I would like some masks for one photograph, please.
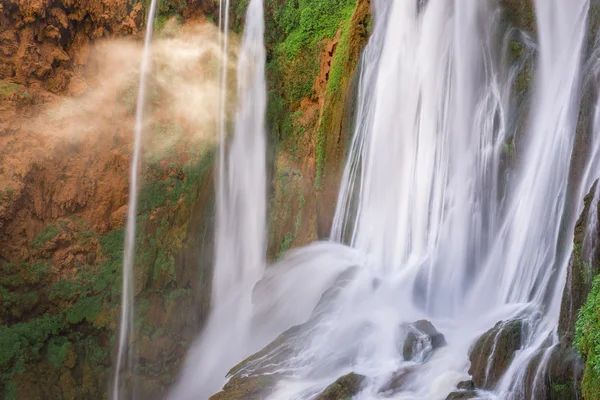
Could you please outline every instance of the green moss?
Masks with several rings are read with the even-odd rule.
[[[4,397],[2,397],[6,400],[16,400],[17,398],[17,383],[12,381],[7,383],[6,384],[4,390]]]
[[[31,243],[31,247],[35,249],[41,248],[46,245],[49,241],[54,239],[60,232],[59,228],[55,224],[50,224],[45,226],[43,230],[37,235]]]
[[[3,96],[7,96],[19,90],[19,85],[13,83],[1,82],[0,83],[0,95]]]
[[[325,2],[321,0],[291,0],[285,2],[283,6],[278,10],[278,17],[279,24],[287,36],[282,45],[282,49],[288,57],[295,57],[304,49],[309,48],[325,38],[332,38],[335,34],[341,21],[347,18],[352,12],[356,4],[356,0],[332,0]]]
[[[327,89],[327,95],[330,96],[337,94],[340,89],[341,82],[345,67],[348,65],[350,57],[351,16],[354,9],[349,9],[344,21],[342,25],[339,42],[337,46],[330,73]]]
[[[299,206],[296,218],[295,225],[295,236],[297,236],[299,232],[302,222],[303,213],[303,209],[305,201],[304,195],[301,191],[299,199]]]
[[[67,358],[67,354],[70,343],[67,338],[63,336],[58,336],[60,337],[55,337],[50,340],[48,345],[47,358],[50,363],[56,367],[61,367]]]
[[[593,280],[592,289],[584,305],[580,311],[576,324],[576,332],[574,344],[577,349],[585,361],[585,371],[582,382],[582,393],[585,400],[599,399],[600,393],[600,275]]]
[[[92,324],[103,309],[103,302],[101,298],[97,296],[93,297],[88,297],[81,299],[66,310],[66,320],[71,324],[76,324],[85,320]]]
[[[90,336],[82,340],[82,344],[85,350],[86,354],[86,358],[87,362],[93,365],[96,364],[105,363],[108,358],[109,354],[108,349],[100,345],[96,336]]]
[[[568,384],[562,383],[553,383],[551,387],[552,391],[556,394],[559,394],[564,393],[568,391],[570,387]]]
[[[52,301],[59,299],[64,300],[72,300],[85,293],[87,289],[86,287],[81,285],[81,283],[75,280],[70,280],[67,279],[58,281],[54,284],[50,290],[49,295],[49,300]]]
[[[319,128],[317,139],[316,158],[316,174],[314,187],[318,190],[322,188],[322,182],[326,157],[325,144],[326,140],[324,128],[323,123]]]
[[[279,254],[281,255],[288,251],[291,247],[292,239],[293,241],[294,235],[291,233],[287,233],[284,238],[280,245]]]

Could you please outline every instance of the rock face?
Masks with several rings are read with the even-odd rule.
[[[470,381],[462,381],[457,384],[457,389],[462,390],[475,390],[475,386],[473,381],[472,380]]]
[[[237,378],[233,378],[224,386],[222,391],[210,397],[209,400],[261,400],[270,394],[277,381],[276,377],[272,375],[268,375],[266,376],[257,376]]]
[[[509,18],[517,27],[531,33],[535,34],[536,30],[536,22],[534,2],[533,0],[501,0],[500,2],[506,11]]]
[[[449,394],[446,398],[446,400],[451,400],[468,399],[472,399],[477,398],[477,393],[474,391],[460,391],[458,392],[453,392]]]
[[[600,216],[600,202],[593,204],[593,200],[598,186],[598,181],[596,181],[589,192],[584,199],[584,208],[575,226],[573,245],[573,250],[567,273],[567,281],[562,299],[559,324],[559,334],[565,339],[572,342],[574,338],[575,326],[577,315],[584,303],[591,289],[593,277],[600,272],[600,246],[593,248],[589,248],[588,244],[584,244],[586,234],[594,235],[600,238],[600,225],[597,227],[598,231],[594,232],[586,232],[588,221],[593,215]]]
[[[370,20],[370,0],[342,0],[333,7],[324,7],[321,13],[328,18],[316,24],[326,26],[327,34],[305,30],[302,24],[289,22],[288,13],[314,13],[304,2],[266,2],[266,23],[269,28],[265,39],[269,63],[267,69],[270,90],[269,95],[268,125],[272,128],[270,136],[279,149],[274,156],[272,171],[268,257],[274,259],[287,250],[327,237],[332,223],[343,165],[345,147],[351,137],[357,87],[355,74],[360,54],[368,39]],[[312,44],[302,51],[292,49],[296,37],[310,37]]]
[[[469,372],[476,387],[482,389],[493,389],[507,369],[514,357],[516,351],[520,349],[522,337],[523,323],[521,320],[498,322],[494,327],[482,335],[471,349],[469,355],[471,365]]]
[[[137,33],[144,20],[144,4],[125,0],[6,1],[0,3],[0,196],[0,349],[0,399],[99,399],[106,398],[120,301],[121,262],[123,255],[124,223],[127,210],[131,136],[135,101],[135,75],[122,83],[107,66],[114,52],[102,53],[94,41],[115,45],[113,38]],[[209,307],[214,203],[210,147],[171,146],[170,156],[145,154],[140,177],[135,287],[136,302],[135,329],[137,373],[140,382],[139,397],[147,399],[161,398],[176,374],[188,347],[200,329]],[[145,148],[153,148],[153,135],[160,130],[164,136],[187,133],[186,126],[165,125],[164,120],[171,116],[153,114],[149,106],[147,117],[159,122],[145,131]],[[118,40],[129,50],[119,68],[127,69],[138,57],[136,38]]]
[[[446,341],[443,335],[437,331],[430,321],[421,320],[410,324],[404,324],[401,329],[406,332],[406,337],[403,344],[402,353],[405,361],[425,361],[432,351],[446,345]]]
[[[384,385],[380,388],[379,392],[386,395],[390,395],[395,393],[403,389],[407,383],[409,383],[413,374],[417,370],[417,366],[402,369],[393,373],[389,381]]]
[[[350,399],[360,391],[366,378],[364,376],[353,373],[351,373],[341,377],[325,389],[321,394],[317,396],[315,400],[343,400]]]

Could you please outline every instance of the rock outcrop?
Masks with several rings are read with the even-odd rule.
[[[402,324],[401,330],[407,333],[402,347],[402,353],[405,361],[410,361],[412,360],[422,362],[426,360],[433,351],[447,344],[443,334],[439,333],[431,323],[431,322],[425,320],[421,320],[410,324]]]
[[[336,400],[351,399],[354,395],[358,394],[362,387],[366,378],[366,377],[354,373],[350,373],[339,378],[333,383],[325,389],[322,393],[317,396],[315,400]]]
[[[498,322],[494,327],[482,335],[470,350],[469,357],[471,364],[469,372],[476,387],[482,389],[493,389],[508,368],[515,355],[515,352],[521,348],[522,343],[523,321],[519,320]]]

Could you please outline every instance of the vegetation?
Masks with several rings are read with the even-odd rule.
[[[57,226],[53,224],[49,224],[35,237],[31,244],[31,248],[37,249],[46,245],[49,241],[54,239],[60,232]]]
[[[31,263],[0,263],[0,357],[0,397],[8,399],[17,397],[17,380],[26,372],[42,368],[54,368],[57,372],[81,362],[101,383],[109,358],[109,345],[114,342],[115,321],[120,300],[122,263],[125,229],[120,228],[99,236],[82,220],[72,218],[58,220],[45,226],[28,246],[32,249],[48,250],[48,244],[60,235],[62,245],[86,248],[90,262],[78,262],[77,268],[66,274],[55,269],[52,260],[37,260]],[[183,246],[190,209],[197,198],[199,189],[213,161],[213,151],[206,151],[196,162],[183,167],[173,164],[169,167],[163,167],[166,163],[162,160],[145,167],[144,176],[151,177],[143,182],[140,192],[140,214],[137,219],[138,235],[137,274],[150,274],[150,285],[146,277],[137,281],[140,298],[136,317],[137,327],[147,326],[146,316],[149,308],[148,298],[162,297],[166,307],[184,304],[191,296],[191,290],[179,286],[176,282],[176,260]],[[151,330],[157,336],[157,327]]]
[[[24,99],[30,97],[29,91],[24,90],[17,84],[10,82],[0,82],[0,98],[11,95],[15,93],[21,98]]]
[[[597,276],[593,282],[592,289],[588,297],[586,302],[580,311],[576,324],[576,329],[575,346],[583,357],[586,363],[584,375],[582,383],[582,393],[585,400],[593,400],[600,399],[600,276]]]

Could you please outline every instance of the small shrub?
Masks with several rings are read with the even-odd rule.
[[[66,312],[66,318],[68,323],[73,324],[79,323],[85,320],[90,323],[94,322],[102,310],[103,306],[102,298],[96,296],[94,297],[89,297],[81,299],[70,307]]]
[[[36,249],[40,248],[44,246],[51,240],[55,238],[60,232],[59,228],[53,224],[49,224],[35,237],[31,244],[32,248]]]
[[[584,305],[580,310],[576,324],[576,334],[574,344],[586,363],[585,371],[582,383],[582,391],[585,399],[598,399],[597,394],[600,393],[600,276],[597,276],[593,282],[592,289]]]
[[[68,352],[68,348],[70,345],[70,343],[65,336],[60,336],[54,337],[49,341],[47,354],[47,358],[50,363],[56,367],[61,367],[66,360]]]

